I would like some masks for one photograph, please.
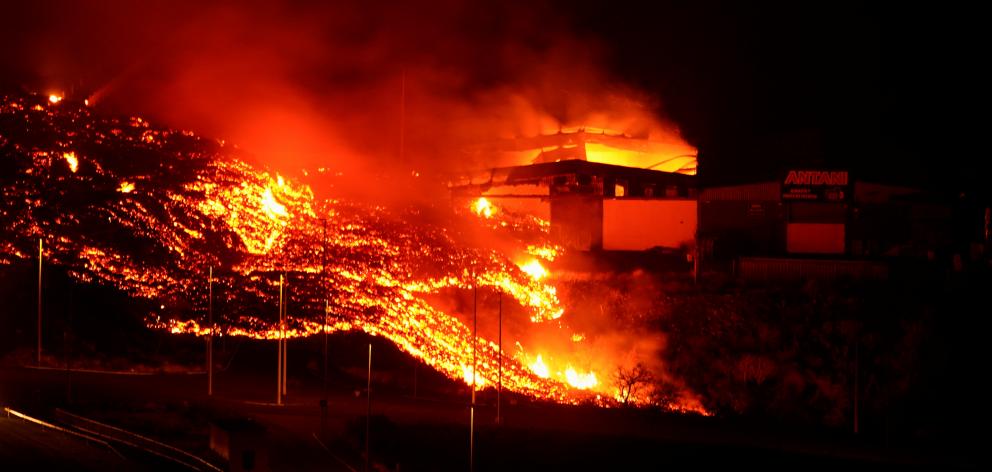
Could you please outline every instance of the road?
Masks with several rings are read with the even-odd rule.
[[[884,451],[858,443],[850,438],[818,432],[783,430],[741,422],[628,410],[524,403],[504,406],[504,427],[494,425],[495,411],[490,404],[477,409],[477,459],[482,463],[478,470],[535,470],[560,467],[582,468],[631,464],[724,466],[739,463],[773,463],[789,468],[815,463],[830,468],[886,465],[913,466],[969,466],[969,461],[906,451]],[[206,411],[210,417],[251,417],[266,427],[272,470],[362,470],[362,419],[367,406],[364,394],[343,388],[331,391],[327,420],[322,422],[318,404],[319,392],[315,386],[291,385],[286,405],[274,406],[275,381],[267,376],[217,375],[214,398],[206,397],[204,375],[112,375],[93,373],[72,373],[71,378],[72,401],[66,409],[110,415],[117,408],[119,423],[131,420],[130,408],[163,410],[162,405],[180,405],[184,411]],[[415,399],[394,392],[378,394],[373,386],[373,414],[387,418],[387,426],[373,430],[373,459],[387,466],[404,463],[403,470],[464,468],[468,461],[468,410],[466,402]],[[0,403],[10,404],[44,416],[56,405],[66,405],[68,378],[66,372],[16,368],[0,368]],[[185,449],[204,448],[202,434]]]

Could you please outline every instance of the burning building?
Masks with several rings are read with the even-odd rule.
[[[626,135],[580,129],[574,132],[564,132],[504,142],[492,149],[498,154],[513,154],[517,161],[530,160],[528,164],[499,167],[455,177],[448,183],[453,198],[460,201],[483,198],[511,211],[532,215],[550,222],[551,236],[567,248],[582,251],[642,251],[654,248],[683,248],[691,246],[695,237],[697,222],[695,155],[663,153],[653,141],[632,138]]]

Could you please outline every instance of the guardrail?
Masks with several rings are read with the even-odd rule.
[[[221,468],[197,456],[172,446],[138,434],[120,428],[95,421],[57,408],[54,413],[59,420],[76,428],[101,437],[127,445],[180,464],[193,470],[222,472]]]

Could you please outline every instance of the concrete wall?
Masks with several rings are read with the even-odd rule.
[[[609,199],[603,201],[603,250],[645,250],[654,247],[676,247],[694,240],[697,227],[697,202],[693,200],[623,199]]]
[[[845,254],[845,225],[841,223],[787,223],[787,252],[794,254]]]

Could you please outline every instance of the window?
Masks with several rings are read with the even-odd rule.
[[[626,196],[627,192],[627,185],[626,181],[622,180],[617,180],[614,186],[614,197],[622,197]]]

